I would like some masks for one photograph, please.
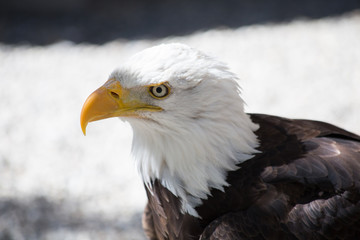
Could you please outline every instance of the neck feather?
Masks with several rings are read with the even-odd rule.
[[[176,129],[161,126],[161,131],[152,125],[157,123],[145,123],[139,120],[131,122],[134,131],[133,144],[133,153],[140,173],[145,184],[151,192],[152,183],[156,178],[160,181],[162,185],[171,191],[172,193],[180,198],[182,205],[182,212],[197,217],[199,217],[194,207],[201,205],[203,199],[207,199],[212,188],[224,191],[224,187],[228,186],[226,179],[228,171],[233,171],[239,168],[239,164],[251,158],[257,151],[258,142],[254,132],[259,127],[251,121],[249,116],[240,109],[237,112],[235,108],[230,119],[225,117],[222,122],[217,119],[197,119],[196,121],[183,123],[183,128],[179,127]]]

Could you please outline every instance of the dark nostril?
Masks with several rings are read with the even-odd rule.
[[[111,92],[111,94],[114,98],[119,99],[120,98],[118,94],[114,92]]]

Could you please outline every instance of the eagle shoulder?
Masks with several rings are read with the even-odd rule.
[[[306,120],[294,120],[266,115],[252,115],[252,120],[260,125],[257,134],[261,143],[260,148],[261,153],[241,165],[241,169],[235,172],[230,172],[228,179],[231,185],[226,191],[230,194],[236,190],[242,198],[237,201],[240,205],[214,219],[204,230],[201,239],[296,239],[353,239],[360,234],[360,163],[360,137],[329,124],[321,122]],[[242,199],[250,198],[247,202]]]

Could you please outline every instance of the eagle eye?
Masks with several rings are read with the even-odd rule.
[[[168,84],[165,83],[163,84],[152,86],[149,87],[149,92],[151,96],[157,99],[165,98],[165,97],[169,95],[170,91],[170,86],[169,88]]]

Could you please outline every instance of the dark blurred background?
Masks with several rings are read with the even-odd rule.
[[[182,35],[191,33],[195,31],[219,27],[227,27],[231,28],[260,23],[282,22],[300,18],[308,18],[313,19],[342,14],[360,8],[360,0],[296,0],[292,1],[286,0],[229,0],[225,1],[205,0],[134,0],[130,1],[112,0],[63,0],[59,1],[39,0],[0,0],[0,42],[8,44],[23,44],[46,45],[62,40],[68,40],[76,43],[85,42],[99,44],[121,38],[127,39],[152,38],[159,38],[171,35]]]

